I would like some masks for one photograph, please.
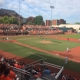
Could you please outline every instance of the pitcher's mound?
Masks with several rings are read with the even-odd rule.
[[[51,41],[41,41],[39,42],[47,44],[52,43]]]

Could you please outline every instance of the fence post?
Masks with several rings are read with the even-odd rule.
[[[41,72],[43,76],[44,64],[44,60],[42,58],[41,63]]]
[[[30,76],[30,80],[33,80],[33,65],[31,65],[31,69]]]

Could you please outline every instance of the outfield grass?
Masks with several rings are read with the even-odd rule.
[[[33,59],[33,60],[37,60],[45,57],[47,59],[45,61],[55,64],[59,65],[64,66],[64,59],[57,56],[48,54],[34,50],[29,48],[18,45],[10,42],[5,43],[7,42],[0,42],[0,46],[1,44],[0,49],[5,51],[10,52],[13,54],[23,57]],[[79,70],[80,67],[80,64],[78,63],[74,63],[76,62],[69,61],[67,65],[65,65],[65,68],[79,72],[80,72],[80,68]]]

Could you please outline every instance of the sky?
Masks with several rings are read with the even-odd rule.
[[[66,20],[67,23],[72,23],[72,24],[76,22],[80,22],[80,0],[0,0],[0,8],[6,9],[13,10],[20,14],[21,15],[25,18],[27,18],[31,16],[35,17],[36,16],[40,15],[43,16],[44,21],[47,20],[51,20],[51,10],[52,10],[52,19],[62,19]],[[50,7],[50,6],[54,6],[54,8],[52,9]],[[20,4],[20,8],[19,6]]]

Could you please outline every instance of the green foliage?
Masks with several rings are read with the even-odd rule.
[[[43,23],[43,17],[41,16],[36,16],[34,19],[33,23],[35,24],[33,25],[42,25]]]
[[[80,24],[80,22],[75,22],[75,24]]]
[[[18,24],[18,22],[16,18],[12,17],[5,16],[0,18],[0,23],[9,24]]]
[[[44,25],[45,24],[43,20],[43,18],[40,14],[39,16],[34,17],[36,18],[32,17],[27,18],[27,20],[26,20],[28,25]]]
[[[34,23],[32,22],[27,22],[28,25],[32,25]]]

